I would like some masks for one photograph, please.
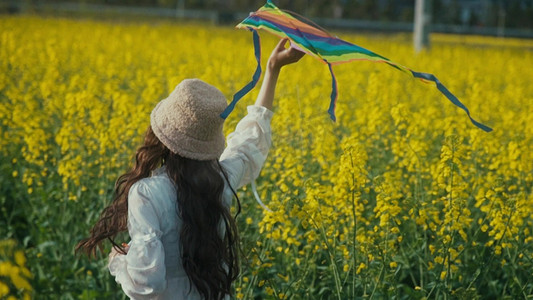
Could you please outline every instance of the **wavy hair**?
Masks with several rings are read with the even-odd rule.
[[[239,200],[218,160],[201,161],[186,158],[172,152],[162,144],[149,126],[143,144],[136,152],[134,165],[132,169],[119,177],[116,183],[113,201],[101,214],[99,219],[90,231],[90,236],[80,241],[74,251],[86,253],[90,257],[96,254],[97,250],[103,251],[102,243],[107,239],[121,254],[126,254],[123,248],[115,242],[114,238],[119,233],[127,230],[128,194],[132,185],[139,180],[150,176],[151,172],[162,165],[166,165],[166,171],[170,179],[175,183],[177,191],[177,213],[182,221],[182,227],[179,233],[181,244],[181,256],[184,269],[191,283],[190,290],[194,287],[205,299],[222,299],[226,295],[231,293],[231,285],[239,273],[238,243],[239,239],[237,228],[228,206],[223,203],[223,193],[226,181],[237,199],[238,206],[237,217],[241,208]]]

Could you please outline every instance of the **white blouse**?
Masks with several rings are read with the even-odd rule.
[[[151,177],[142,179],[135,183],[130,189],[128,197],[128,229],[131,240],[129,244],[129,249],[126,255],[110,255],[108,267],[116,282],[120,284],[126,295],[133,299],[201,299],[200,295],[191,284],[183,268],[180,255],[179,236],[182,224],[177,212],[177,197],[176,188],[165,172],[165,168],[161,167],[153,172]],[[238,124],[235,131],[228,136],[226,148],[220,158],[220,163],[228,175],[231,186],[236,189],[248,184],[258,176],[267,156],[271,143],[271,130],[270,123],[273,113],[269,110],[261,106],[249,106],[247,115]],[[223,193],[223,202],[230,207],[233,196],[230,188],[226,186]]]

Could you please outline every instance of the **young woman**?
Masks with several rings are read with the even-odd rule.
[[[109,269],[126,294],[133,299],[220,299],[229,298],[232,283],[239,273],[238,260],[238,232],[233,218],[230,213],[231,199],[236,195],[234,189],[245,185],[258,176],[265,160],[271,143],[270,123],[276,82],[282,67],[298,61],[304,54],[292,48],[285,48],[287,40],[283,39],[278,44],[269,58],[261,89],[255,105],[248,107],[248,114],[238,124],[235,131],[229,135],[226,148],[222,129],[224,120],[219,116],[227,105],[224,95],[216,88],[200,80],[190,79],[182,81],[167,98],[158,103],[151,113],[151,125],[147,131],[143,145],[137,151],[135,164],[132,170],[119,177],[116,184],[114,201],[102,213],[100,218],[91,231],[90,237],[81,241],[75,249],[92,255],[102,247],[102,243],[106,238],[112,242],[113,248],[109,256]],[[131,240],[128,245],[118,246],[113,239],[118,233],[128,229]]]

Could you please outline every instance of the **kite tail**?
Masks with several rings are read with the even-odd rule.
[[[329,114],[331,119],[335,122],[336,120],[335,112],[338,93],[337,82],[336,78],[332,69],[332,65],[328,62],[326,61],[327,64],[332,77],[332,89],[330,99],[330,105],[328,111]]]
[[[468,116],[473,124],[486,132],[491,132],[493,129],[483,124],[478,122],[471,117],[469,111],[465,105],[463,104],[432,74],[416,72],[411,70],[414,77],[417,78],[430,81],[435,82],[438,90],[443,94],[454,104],[465,111]]]
[[[262,72],[261,67],[261,51],[259,35],[255,29],[247,27],[253,34],[254,52],[257,63],[257,67],[251,81],[240,90],[234,94],[232,101],[227,107],[220,115],[221,118],[226,119],[233,110],[237,102],[251,90],[255,87],[258,82]]]

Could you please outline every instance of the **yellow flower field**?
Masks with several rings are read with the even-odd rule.
[[[339,87],[336,124],[327,115],[331,82],[327,67],[309,56],[283,70],[278,85],[273,131],[273,146],[257,184],[262,199],[273,212],[264,211],[255,201],[249,188],[239,192],[244,211],[237,219],[241,234],[243,255],[241,275],[235,285],[235,297],[246,299],[349,299],[362,298],[427,299],[526,298],[533,296],[533,84],[533,41],[432,34],[432,49],[414,55],[409,34],[388,35],[336,33],[341,37],[418,71],[433,73],[468,107],[475,119],[495,129],[488,134],[472,125],[462,110],[449,103],[436,89],[381,63],[355,62],[334,67]],[[31,292],[39,299],[94,299],[121,298],[122,292],[108,273],[104,254],[98,261],[73,256],[75,242],[85,236],[103,208],[111,199],[114,180],[128,167],[148,125],[150,110],[184,78],[198,77],[218,87],[229,98],[250,80],[255,67],[251,33],[227,27],[163,22],[146,23],[1,16],[0,23],[0,174],[1,185],[0,238],[16,239],[25,249],[30,287],[21,287],[0,271],[0,297],[21,296]],[[226,122],[225,131],[229,134],[258,94],[258,88],[242,99]],[[263,64],[277,39],[262,32]],[[0,265],[14,265],[1,256]]]

